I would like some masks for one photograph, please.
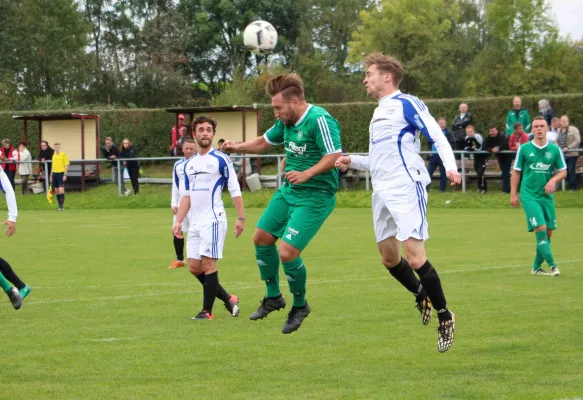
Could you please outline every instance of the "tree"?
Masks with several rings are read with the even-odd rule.
[[[402,83],[403,88],[420,96],[443,97],[449,84],[447,80],[453,70],[451,33],[452,23],[456,23],[459,18],[459,7],[457,2],[447,3],[441,0],[383,0],[377,8],[360,13],[361,25],[353,35],[353,40],[350,44],[349,61],[359,62],[365,54],[378,51],[394,56],[403,63],[405,74]]]

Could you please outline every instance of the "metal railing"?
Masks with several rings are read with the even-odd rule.
[[[116,163],[117,183],[119,196],[123,195],[122,187],[123,171],[125,167],[122,163],[129,161],[178,161],[183,157],[142,157],[143,158],[120,159],[122,158],[112,160],[102,159],[69,160],[71,164],[82,164],[82,169],[81,173],[85,175],[85,164],[110,163]],[[461,188],[462,192],[466,192],[466,179],[468,175],[465,164],[466,160],[469,160],[471,155],[486,155],[491,156],[494,154],[516,154],[516,151],[502,151],[497,153],[493,153],[484,151],[454,151],[454,154],[459,155],[460,166],[459,167],[462,178]],[[238,155],[230,155],[231,159],[241,160],[250,159],[276,159],[277,166],[276,183],[277,189],[282,185],[283,177],[281,171],[282,162],[286,155],[282,154]],[[44,164],[45,182],[45,189],[48,193],[49,185],[49,181],[47,173],[51,160],[45,160]],[[29,161],[0,161],[0,164],[18,164],[22,163],[43,164],[37,160]],[[370,173],[367,169],[365,172],[365,187],[368,192],[371,188],[371,178]],[[249,175],[246,170],[245,162],[243,162],[241,167],[244,177]],[[438,153],[431,151],[420,151],[421,156],[434,154]],[[162,178],[161,182],[171,184],[173,178],[169,177],[167,181]],[[368,155],[368,153],[345,153],[345,155]],[[581,154],[583,149],[574,149],[569,151]],[[566,185],[563,179],[561,186],[562,190],[566,190]]]

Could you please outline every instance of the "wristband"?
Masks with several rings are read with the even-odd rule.
[[[243,217],[238,217],[238,220],[243,221],[247,220]]]

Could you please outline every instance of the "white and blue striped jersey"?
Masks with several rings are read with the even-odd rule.
[[[184,183],[184,166],[187,161],[184,157],[175,163],[173,168],[172,181],[171,207],[179,206],[180,195],[180,191],[182,190]]]
[[[370,170],[372,183],[374,191],[396,188],[412,182],[421,182],[425,185],[431,183],[424,161],[419,154],[420,150],[420,132],[432,140],[447,172],[453,170],[457,171],[457,167],[452,149],[439,126],[428,110],[425,104],[416,97],[397,91],[380,99],[378,106],[375,110],[369,127],[370,137],[368,156],[351,156],[351,168]]]
[[[181,192],[181,196],[190,196],[191,207],[188,215],[192,224],[206,224],[211,222],[227,220],[223,202],[221,196],[223,188],[227,186],[232,198],[242,196],[241,192],[231,160],[224,154],[212,148],[207,154],[203,155],[196,154],[184,164],[184,186]]]
[[[6,200],[8,212],[8,220],[16,223],[18,212],[16,199],[14,191],[10,181],[4,171],[4,169],[0,168],[0,190],[4,193]]]

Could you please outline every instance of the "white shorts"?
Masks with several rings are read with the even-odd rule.
[[[190,223],[188,215],[184,218],[184,219],[182,223],[182,232],[188,232],[188,231],[190,227]],[[175,222],[176,224],[176,215],[174,215],[173,220],[172,227],[173,229]]]
[[[429,236],[428,233],[428,225],[426,217],[427,205],[427,194],[425,186],[420,182],[412,182],[412,183],[393,189],[374,192],[372,196],[372,206],[374,227],[377,243],[391,237],[396,237],[396,239],[402,242],[412,237],[421,240],[427,240]]]
[[[199,260],[203,257],[218,259],[222,259],[222,252],[227,231],[227,222],[223,221],[217,221],[206,224],[193,224],[188,231],[188,235],[186,240],[187,258]]]

